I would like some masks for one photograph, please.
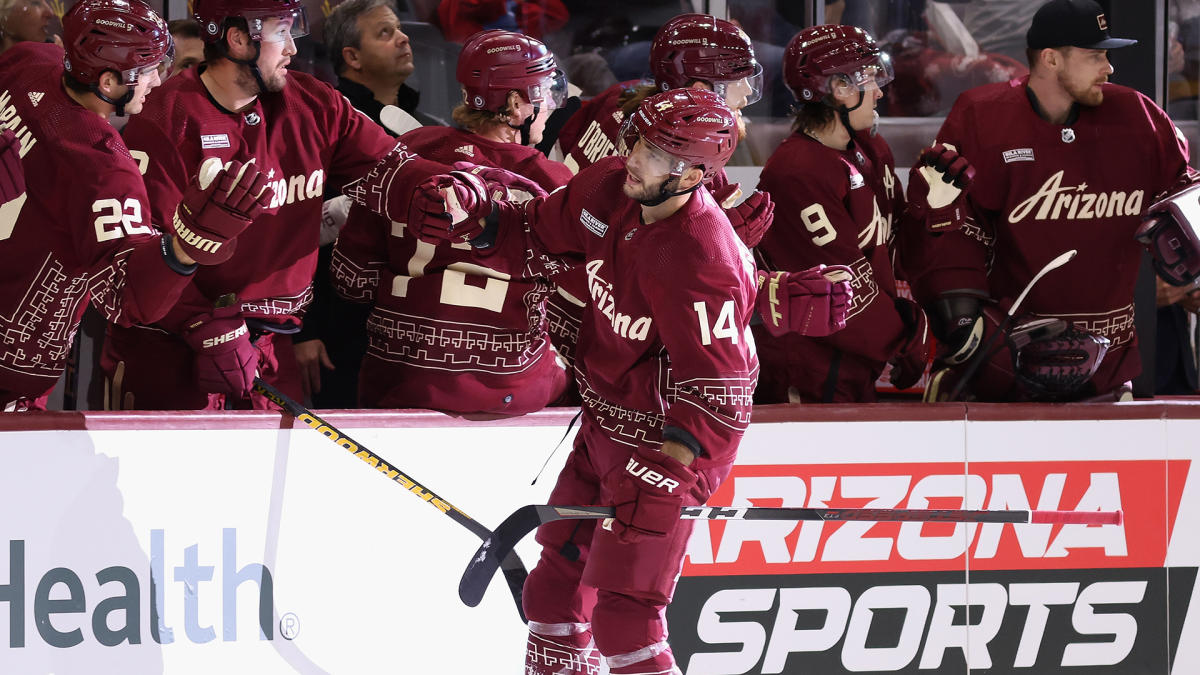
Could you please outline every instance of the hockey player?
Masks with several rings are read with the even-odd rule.
[[[475,264],[470,249],[436,247],[418,240],[408,226],[398,226],[362,207],[354,207],[336,246],[334,257],[335,285],[346,298],[374,303],[368,327],[370,342],[360,375],[360,404],[371,407],[436,409],[450,412],[522,414],[543,408],[562,394],[569,378],[547,337],[544,299],[550,287],[547,280],[500,272]],[[565,184],[572,174],[563,164],[550,161],[527,143],[537,141],[547,114],[561,103],[565,82],[553,56],[541,41],[508,31],[491,30],[470,37],[459,56],[457,74],[465,99],[452,113],[460,128],[423,127],[404,134],[400,140],[422,157],[444,164],[447,173],[457,161],[505,168],[530,180],[524,189],[542,195]]]
[[[1161,193],[1189,180],[1187,145],[1163,111],[1139,92],[1107,82],[1113,71],[1106,52],[1135,42],[1111,37],[1102,8],[1092,0],[1053,0],[1037,10],[1027,35],[1031,74],[1023,80],[977,87],[960,96],[940,130],[933,149],[944,166],[960,153],[979,170],[965,197],[966,210],[940,208],[947,199],[934,200],[937,184],[913,171],[908,200],[916,207],[927,204],[925,219],[902,231],[904,265],[912,276],[915,295],[930,311],[934,332],[947,347],[940,355],[947,368],[935,374],[927,399],[945,398],[974,358],[989,365],[977,370],[1009,374],[1007,383],[985,377],[962,385],[973,397],[1000,400],[1036,398],[1041,394],[1012,379],[1015,349],[975,353],[997,327],[994,317],[1006,311],[1044,265],[1069,249],[1079,250],[1074,260],[1038,281],[1019,308],[1019,315],[1060,318],[1071,324],[1072,332],[1051,345],[1039,345],[1037,359],[1047,367],[1032,373],[1054,398],[1119,398],[1130,395],[1129,380],[1141,372],[1134,330],[1133,292],[1141,254],[1133,239],[1146,208]],[[1067,391],[1053,391],[1055,367],[1087,358],[1099,369]],[[1097,338],[1106,338],[1111,346],[1098,364]],[[998,313],[982,311],[993,303]]]
[[[20,43],[0,56],[0,94],[9,128],[16,129],[3,163],[11,171],[14,152],[22,158],[14,165],[25,173],[0,171],[15,180],[0,178],[5,203],[0,208],[0,255],[5,261],[0,279],[7,291],[0,303],[0,329],[6,344],[0,370],[0,407],[5,410],[44,409],[47,396],[62,372],[87,300],[110,321],[121,324],[156,320],[168,310],[196,270],[196,263],[213,264],[237,242],[233,239],[262,207],[255,198],[266,182],[253,167],[236,166],[188,183],[159,211],[152,211],[137,163],[107,119],[111,114],[137,114],[170,65],[173,44],[165,22],[141,1],[83,0],[63,16],[65,48],[34,42]],[[174,234],[160,234],[155,223]]]
[[[124,132],[130,148],[148,156],[147,187],[154,201],[153,213],[178,199],[187,176],[208,159],[252,161],[268,176],[269,209],[241,238],[235,255],[225,264],[200,270],[168,315],[151,327],[110,327],[101,364],[114,392],[113,407],[195,409],[229,406],[266,406],[265,399],[249,397],[256,372],[294,397],[302,396],[291,347],[274,349],[274,335],[295,331],[310,297],[325,184],[340,186],[363,175],[395,144],[384,131],[353,109],[339,93],[309,75],[285,70],[296,50],[294,39],[308,33],[306,16],[300,0],[197,0],[193,8],[206,40],[206,66],[172,78]],[[195,339],[216,326],[234,338],[215,345]]]
[[[689,87],[713,90],[722,96],[738,117],[739,137],[744,137],[743,109],[758,100],[762,93],[762,69],[756,60],[752,44],[745,32],[731,22],[702,14],[684,14],[672,18],[659,29],[651,45],[650,68],[654,81],[649,83],[637,80],[619,83],[584,103],[563,125],[557,137],[557,144],[567,166],[575,172],[617,152],[620,131],[626,119],[651,94],[676,88]],[[735,230],[748,247],[755,247],[772,221],[774,206],[767,194],[756,191],[740,204],[732,206],[741,195],[740,185],[729,184],[723,169],[706,176],[706,187],[724,208]],[[566,354],[571,354],[587,291],[581,271],[561,277],[558,292],[548,299],[547,306],[556,347]]]
[[[664,620],[691,527],[679,518],[679,507],[703,503],[727,475],[749,418],[757,366],[749,324],[756,289],[753,260],[701,180],[720,169],[737,145],[737,118],[716,93],[697,89],[677,89],[647,98],[630,122],[631,154],[603,159],[577,175],[565,188],[518,206],[500,204],[494,216],[489,186],[472,173],[438,177],[408,211],[393,208],[389,218],[407,218],[412,235],[428,240],[471,241],[491,267],[515,275],[554,275],[573,265],[586,269],[590,299],[579,339],[576,368],[583,400],[583,422],[573,451],[550,498],[551,503],[613,504],[617,517],[602,524],[554,523],[538,530],[544,553],[524,588],[525,614],[531,619],[526,674],[593,673],[600,663],[591,640],[614,674],[678,672],[669,647]],[[373,209],[389,213],[376,194],[390,176],[370,175],[348,193]],[[441,216],[448,203],[459,216],[459,225]]]
[[[904,209],[904,199],[887,142],[873,131],[876,105],[892,75],[888,60],[868,33],[854,26],[828,25],[804,29],[791,40],[784,53],[784,79],[797,102],[795,129],[765,163],[759,184],[779,206],[776,221],[757,248],[760,264],[771,270],[800,270],[819,263],[836,263],[852,268],[854,295],[845,330],[824,338],[790,334],[776,337],[756,328],[758,351],[763,368],[758,395],[759,403],[875,401],[875,383],[887,363],[892,363],[891,383],[901,390],[914,384],[923,372],[930,346],[923,312],[911,301],[898,297],[892,261],[892,223]]]

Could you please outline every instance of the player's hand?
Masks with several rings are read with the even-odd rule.
[[[742,192],[738,183],[731,183],[717,190],[713,195],[726,214],[735,232],[748,248],[753,248],[759,243],[773,222],[774,204],[768,193],[758,190],[754,191],[743,201],[735,206],[734,204]]]
[[[975,170],[965,158],[952,145],[937,143],[923,150],[918,159],[919,168],[911,173],[907,198],[910,212],[924,222],[928,231],[939,234],[960,229],[965,222],[967,215],[966,197],[975,175]]]
[[[193,351],[196,382],[203,392],[224,394],[243,399],[250,397],[259,364],[260,352],[251,341],[246,323],[233,307],[198,316],[185,323],[183,338]]]
[[[468,242],[483,231],[482,219],[489,215],[493,207],[488,188],[483,179],[471,173],[456,171],[430,178],[416,188],[410,203],[407,221],[419,240],[436,244],[444,242]]]
[[[853,274],[850,268],[841,265],[829,266],[820,265],[800,272],[758,272],[758,289],[756,307],[768,332],[776,337],[791,332],[816,337],[826,336],[845,328],[847,315],[853,296],[851,285]]]
[[[294,351],[299,368],[302,390],[306,397],[321,391],[321,369],[333,371],[335,367],[328,354],[325,344],[319,338],[293,343]]]
[[[6,129],[0,132],[0,203],[5,203],[14,199],[21,195],[26,190],[23,169],[19,154],[21,146],[12,130]]]
[[[611,475],[615,517],[603,521],[603,527],[613,532],[622,543],[631,544],[645,538],[664,537],[677,525],[685,497],[697,484],[697,474],[678,460],[655,449],[639,446],[625,466]]]
[[[459,172],[470,173],[484,180],[490,196],[493,201],[502,201],[518,204],[535,198],[547,196],[548,192],[537,183],[518,174],[502,169],[478,165],[466,161],[453,163],[453,168]]]
[[[905,326],[905,339],[899,350],[890,361],[891,366],[890,383],[898,390],[908,389],[919,381],[929,361],[931,343],[927,317],[922,309],[913,301],[903,298],[894,298],[894,305]]]
[[[185,190],[176,211],[171,228],[176,240],[186,255],[202,265],[213,265],[227,261],[236,251],[236,238],[269,205],[270,199],[266,178],[251,162],[245,163],[235,160],[222,167],[219,159],[211,158],[205,162]]]

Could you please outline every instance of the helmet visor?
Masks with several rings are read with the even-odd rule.
[[[306,13],[302,6],[293,10],[280,14],[273,13],[268,15],[246,17],[251,38],[263,42],[272,43],[283,42],[289,39],[294,40],[309,34],[309,25]]]
[[[127,85],[136,85],[140,79],[156,71],[161,81],[166,79],[167,75],[171,70],[175,55],[175,46],[173,40],[169,45],[166,53],[160,61],[142,66],[126,70],[121,72],[121,83]]]
[[[763,70],[760,64],[755,63],[754,73],[738,80],[713,82],[713,91],[723,97],[731,110],[737,111],[756,102],[761,99],[763,91]]]
[[[852,69],[840,72],[837,79],[842,83],[856,88],[861,91],[871,88],[882,88],[894,79],[894,73],[889,56],[885,53],[882,53],[868,61],[856,65]]]
[[[567,80],[564,72],[557,69],[541,80],[527,88],[526,97],[529,102],[539,106],[543,109],[559,109],[565,101],[567,89]]]
[[[618,141],[617,153],[627,158],[627,166],[631,165],[642,177],[664,176],[662,175],[679,176],[690,166],[689,162],[672,154],[641,138],[640,134],[630,118],[623,123]]]

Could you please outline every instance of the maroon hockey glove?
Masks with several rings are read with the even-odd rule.
[[[266,177],[251,163],[244,164],[235,160],[222,168],[217,159],[205,161],[198,173],[189,183],[176,210],[172,225],[172,231],[184,252],[200,265],[213,265],[227,261],[236,251],[236,238],[270,203],[270,194],[266,187]]]
[[[1200,182],[1191,182],[1161,197],[1147,209],[1144,221],[1135,234],[1135,238],[1147,248],[1158,276],[1171,285],[1180,287],[1192,284],[1200,275],[1200,214],[1196,207],[1200,192]],[[1196,180],[1195,176],[1190,174],[1185,180]]]
[[[455,171],[469,173],[483,179],[487,187],[490,196],[493,201],[504,201],[518,204],[535,198],[547,196],[547,191],[535,182],[518,174],[502,169],[465,162],[457,162],[452,165]]]
[[[482,219],[490,214],[493,207],[488,186],[482,178],[471,173],[455,171],[450,173],[431,177],[419,186],[412,196],[407,221],[411,229],[421,241],[437,244],[444,242],[468,242],[483,231]]]
[[[732,183],[714,191],[713,197],[724,210],[735,232],[748,248],[753,248],[760,242],[773,222],[774,204],[768,193],[757,190],[741,203],[734,206],[733,204],[741,194],[740,184]]]
[[[225,394],[244,399],[250,396],[259,363],[260,352],[252,343],[245,321],[236,313],[236,308],[228,308],[195,317],[185,324],[183,338],[195,353],[194,362],[197,385],[205,392]]]
[[[1031,340],[1029,344],[1018,348],[1016,354],[1016,372],[1018,381],[1033,400],[1053,400],[1058,397],[1073,395],[1083,389],[1095,373],[1111,344],[1107,338],[1089,333],[1069,325],[1064,331],[1046,338]]]
[[[919,381],[929,361],[931,346],[927,317],[920,307],[912,301],[904,298],[894,298],[894,304],[906,328],[905,339],[898,352],[890,361],[891,366],[890,383],[898,390],[908,389]]]
[[[21,146],[12,130],[6,129],[0,133],[0,203],[5,203],[19,197],[25,190],[24,174],[19,154]]]
[[[617,472],[613,489],[614,518],[605,521],[604,527],[614,532],[622,543],[631,544],[648,537],[664,537],[675,527],[679,520],[684,498],[697,482],[697,474],[677,460],[655,449],[639,446],[627,462],[623,470]]]
[[[953,146],[939,143],[922,151],[918,161],[918,170],[911,172],[907,197],[910,214],[923,221],[928,231],[935,233],[955,231],[962,227],[967,217],[967,192],[974,179],[975,171],[966,158],[961,156]]]
[[[845,328],[846,317],[853,296],[851,288],[852,272],[849,267],[820,265],[800,272],[758,272],[758,290],[756,306],[767,332],[777,337],[790,332],[816,337],[826,336]]]

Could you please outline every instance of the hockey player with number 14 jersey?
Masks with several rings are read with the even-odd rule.
[[[481,263],[513,274],[553,276],[575,265],[586,271],[590,301],[582,325],[575,363],[585,416],[572,453],[550,497],[551,504],[612,504],[617,515],[601,525],[554,522],[538,530],[543,556],[526,583],[523,596],[530,627],[526,674],[593,673],[603,655],[612,673],[678,673],[666,639],[665,607],[671,599],[691,527],[679,518],[681,506],[704,503],[728,474],[750,414],[757,364],[748,324],[754,309],[755,271],[752,258],[700,180],[726,163],[736,144],[736,118],[718,95],[704,90],[678,89],[648,98],[632,119],[630,156],[606,158],[579,174],[561,190],[518,206],[499,204],[498,220],[482,221],[493,209],[490,186],[476,174],[441,175],[428,183],[407,203],[423,205],[426,216],[398,211],[424,240],[462,242],[479,247]],[[369,175],[347,194],[374,210],[388,212],[377,195],[388,175]],[[566,653],[574,664],[565,672],[557,657]],[[459,213],[458,225],[451,227],[445,213]]]

